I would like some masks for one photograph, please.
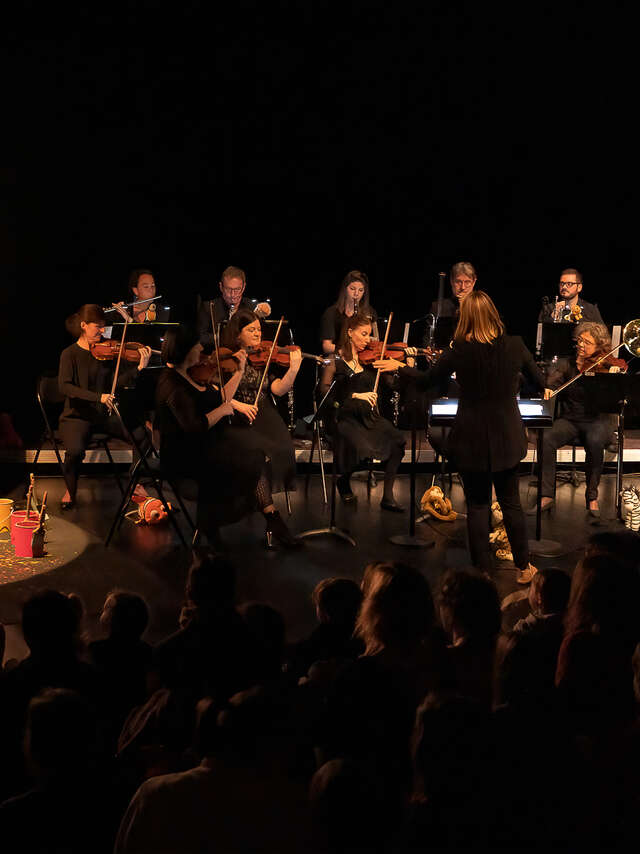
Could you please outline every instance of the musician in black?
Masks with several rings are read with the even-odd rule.
[[[598,489],[604,461],[604,449],[612,439],[614,428],[611,415],[588,412],[585,407],[585,394],[583,380],[577,380],[559,395],[557,416],[552,427],[544,431],[543,440],[542,498],[541,503],[542,510],[548,510],[554,503],[556,471],[556,452],[559,447],[579,438],[585,449],[586,485],[585,496],[587,511],[590,516],[599,518]],[[548,369],[546,396],[577,375],[611,350],[611,340],[607,327],[601,323],[584,322],[576,327],[576,356],[568,359],[560,359]],[[609,357],[603,370],[614,372],[627,369],[624,360]],[[526,511],[532,515],[536,512],[535,506]]]
[[[474,288],[477,280],[477,273],[473,265],[469,262],[458,262],[452,266],[449,276],[452,294],[451,298],[447,297],[443,299],[440,309],[439,317],[456,317],[459,315],[460,307],[463,301],[471,292]],[[437,300],[432,303],[431,311],[434,315],[438,314]]]
[[[377,320],[377,313],[370,303],[369,298],[370,290],[368,276],[360,270],[351,270],[344,278],[341,284],[336,302],[325,310],[320,320],[320,335],[323,353],[332,353],[336,351],[345,321],[357,314],[370,319],[372,326],[372,335],[373,339],[378,339]]]
[[[589,303],[581,297],[583,286],[583,278],[581,273],[574,268],[566,268],[560,275],[558,286],[559,300],[555,303],[549,302],[545,303],[539,313],[538,322],[567,322],[578,323],[584,321],[594,322],[603,325],[603,320],[600,314],[597,304]]]
[[[59,421],[59,430],[65,451],[63,471],[67,489],[61,504],[63,510],[71,509],[75,505],[78,476],[87,445],[94,432],[106,433],[115,437],[129,439],[120,419],[112,413],[114,397],[111,391],[115,365],[115,359],[105,361],[99,360],[92,355],[91,346],[101,340],[105,323],[104,312],[97,304],[85,304],[66,321],[67,330],[78,339],[61,353],[59,365],[58,382],[60,391],[65,397],[64,408]],[[150,348],[142,347],[138,364],[122,361],[118,376],[118,389],[134,385],[139,371],[147,366],[151,353]],[[136,424],[131,432],[139,442],[144,438],[144,429]]]
[[[530,564],[525,516],[520,503],[518,467],[527,450],[527,438],[516,399],[521,371],[537,386],[543,389],[544,377],[520,337],[506,335],[504,325],[494,304],[484,291],[473,291],[461,302],[460,317],[451,347],[446,349],[434,367],[424,372],[408,367],[392,359],[375,362],[374,367],[383,370],[398,370],[401,376],[413,377],[419,386],[427,388],[456,373],[460,391],[457,415],[447,441],[448,454],[457,464],[463,483],[467,507],[467,527],[472,563],[487,572],[492,568],[492,556],[489,543],[489,514],[493,486],[500,504],[520,583],[528,583],[537,570]]]
[[[219,284],[220,296],[210,300],[203,300],[199,308],[196,325],[200,341],[206,349],[212,348],[214,343],[211,321],[211,309],[213,309],[213,317],[216,324],[226,323],[240,307],[253,311],[253,302],[244,296],[246,285],[246,273],[239,267],[229,266],[223,272]]]
[[[113,305],[124,319],[130,322],[142,323],[156,319],[152,308],[156,293],[156,286],[153,273],[147,269],[134,269],[129,275],[129,290],[132,303],[140,303],[136,305],[132,305],[129,311],[125,308],[123,302],[113,303]]]

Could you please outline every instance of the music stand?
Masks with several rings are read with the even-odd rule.
[[[549,429],[552,425],[552,412],[555,407],[555,400],[542,400],[538,401],[543,411],[543,416],[549,420],[547,424],[534,422],[527,426],[531,429],[536,429],[537,435],[537,461],[538,465],[537,484],[536,517],[536,532],[535,539],[528,541],[529,550],[532,555],[543,557],[556,557],[566,554],[566,550],[559,541],[541,538],[542,516],[542,473],[544,452],[543,439],[544,429]]]
[[[435,545],[435,540],[416,536],[416,446],[417,424],[418,396],[414,394],[411,404],[411,453],[410,476],[410,497],[409,532],[405,534],[399,534],[389,537],[390,541],[396,545],[415,548],[427,548]]]
[[[575,350],[574,331],[575,333],[575,324],[567,322],[560,322],[556,323],[546,321],[542,323],[542,357],[545,361],[549,361],[555,357],[565,358],[574,354]]]
[[[337,484],[336,452],[335,441],[332,453],[331,490],[330,517],[329,526],[304,531],[296,535],[301,538],[327,534],[333,535],[350,543],[351,545],[356,546],[356,542],[347,531],[336,526],[336,500]],[[304,419],[315,429],[325,405],[331,394],[336,383],[342,378],[336,373],[327,391],[318,405],[314,414],[310,419],[306,418]],[[320,442],[319,430],[317,434]]]
[[[585,412],[590,415],[609,413],[617,414],[618,454],[616,473],[615,505],[617,516],[621,518],[620,496],[622,491],[625,417],[629,412],[640,413],[640,375],[623,373],[616,374],[604,373],[591,373],[586,372],[581,381],[585,396]]]

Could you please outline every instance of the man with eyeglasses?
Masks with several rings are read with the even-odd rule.
[[[218,324],[228,321],[239,307],[254,308],[252,301],[243,296],[246,285],[246,274],[241,268],[230,266],[223,271],[219,285],[221,296],[211,300],[204,300],[200,306],[197,319],[197,330],[202,344],[205,348],[212,347],[214,342],[211,321],[211,305],[213,309],[214,322]]]
[[[583,278],[580,272],[574,268],[569,268],[562,271],[558,285],[558,300],[554,303],[546,303],[539,312],[538,322],[570,322],[574,323],[587,322],[604,323],[597,305],[590,303],[580,297],[583,286]]]
[[[468,262],[458,262],[452,266],[449,277],[452,291],[452,298],[444,298],[442,302],[441,309],[439,313],[439,317],[458,317],[460,306],[462,302],[474,288],[477,278],[477,274],[473,265]],[[431,312],[437,315],[437,301],[433,301],[431,308]]]

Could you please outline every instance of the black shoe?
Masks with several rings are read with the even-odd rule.
[[[75,508],[76,504],[76,499],[72,499],[68,501],[62,501],[61,504],[61,510],[64,511],[68,511]]]
[[[551,500],[547,505],[542,507],[541,513],[550,512],[551,508],[555,506],[555,499],[551,499]],[[537,503],[530,507],[526,511],[526,516],[536,516],[537,512]]]
[[[352,491],[350,485],[350,477],[347,475],[343,475],[337,478],[337,488],[342,501],[346,504],[351,504],[355,503],[357,499],[356,495]]]
[[[401,513],[405,512],[405,508],[400,505],[394,500],[388,500],[383,498],[380,503],[381,509],[397,513]]]
[[[287,548],[300,548],[305,542],[300,538],[296,537],[291,533],[277,510],[273,512],[264,514],[266,525],[266,542],[267,548],[274,548],[274,540],[276,540],[282,545]]]
[[[602,516],[599,509],[595,509],[587,508],[587,516],[591,518],[598,519]]]

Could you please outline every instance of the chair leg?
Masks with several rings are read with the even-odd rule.
[[[115,477],[122,495],[125,496],[125,491],[123,488],[120,477],[118,473],[117,468],[114,461],[110,450],[108,446],[108,441],[106,440],[101,443],[106,453],[110,463],[112,471]]]
[[[373,463],[371,459],[368,462],[367,487],[367,499],[370,500],[373,484],[374,475],[373,474]]]
[[[288,515],[291,516],[292,514],[289,490],[285,490],[285,496],[287,511]]]
[[[313,458],[316,444],[316,431],[315,426],[312,433],[311,448],[308,463],[308,467],[305,479],[305,497],[308,497],[308,493],[311,473],[311,467],[313,462]]]
[[[138,461],[131,474],[126,491],[124,491],[118,510],[113,521],[105,543],[105,548],[108,548],[112,538],[122,521],[124,512],[139,481],[140,477],[140,461]]]
[[[180,508],[191,530],[197,533],[198,531],[197,527],[193,521],[185,505],[181,495],[173,482],[168,480],[169,485],[173,491]]]

